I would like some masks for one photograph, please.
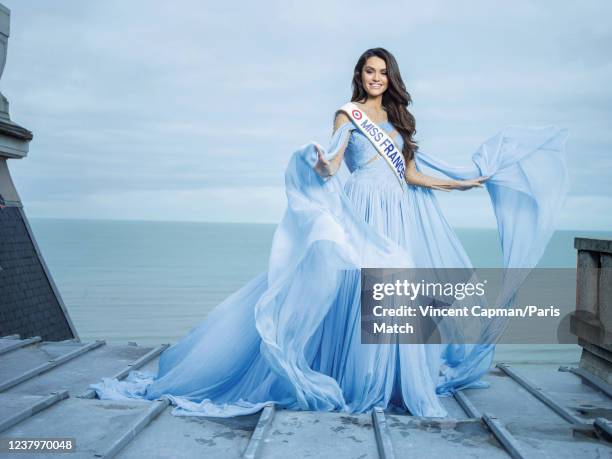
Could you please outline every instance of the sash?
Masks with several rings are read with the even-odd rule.
[[[340,110],[346,113],[356,126],[371,142],[379,154],[383,157],[394,173],[400,185],[404,190],[404,175],[406,166],[402,152],[397,148],[392,139],[385,131],[368,118],[365,112],[351,102],[341,106]]]

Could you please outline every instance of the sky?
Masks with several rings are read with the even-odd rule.
[[[27,158],[8,161],[11,173],[29,217],[198,221],[279,222],[285,207],[284,170],[292,153],[309,140],[325,145],[330,138],[334,111],[350,99],[352,70],[359,55],[367,48],[383,46],[395,55],[414,104],[409,108],[416,118],[420,149],[455,164],[467,164],[479,145],[508,125],[540,126],[553,124],[570,129],[566,150],[572,188],[559,222],[559,228],[602,230],[612,229],[612,2],[499,1],[257,2],[163,1],[0,0],[12,13],[6,68],[0,82],[0,90],[9,99],[11,119],[35,133]],[[493,227],[494,218],[484,190],[438,194],[450,223],[458,227]]]

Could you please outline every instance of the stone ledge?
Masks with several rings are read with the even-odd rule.
[[[586,250],[596,252],[601,252],[608,253],[612,254],[612,240],[601,239],[597,239],[585,238],[578,237],[574,239],[574,245],[575,249],[580,250]]]
[[[603,348],[612,352],[612,333],[604,328],[600,320],[592,315],[581,311],[574,311],[570,317],[570,331],[580,339],[587,342]]]

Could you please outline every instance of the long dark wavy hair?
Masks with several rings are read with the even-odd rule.
[[[364,102],[367,98],[367,93],[363,86],[362,79],[362,70],[368,58],[375,56],[385,61],[388,82],[388,86],[382,97],[382,105],[386,110],[389,121],[402,137],[403,141],[402,153],[407,164],[414,156],[418,148],[417,144],[413,137],[416,133],[415,120],[414,116],[408,111],[407,106],[412,103],[412,99],[405,86],[396,60],[390,52],[383,48],[373,48],[365,51],[359,58],[355,66],[352,84],[353,91],[351,101]]]

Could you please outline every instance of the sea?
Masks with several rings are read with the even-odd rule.
[[[172,344],[201,322],[216,305],[266,268],[275,225],[268,224],[47,219],[31,218],[30,223],[40,248],[69,313],[82,340],[105,339],[107,343],[126,343],[132,341],[142,345]],[[570,344],[528,345],[497,345],[496,360],[512,363],[545,363],[574,364],[580,359],[580,347]],[[497,230],[458,228],[457,233],[476,267],[500,267],[501,259]],[[576,231],[562,230],[554,234],[540,263],[540,267],[572,268],[576,266],[576,254],[573,244],[574,237],[612,238],[612,232]]]

